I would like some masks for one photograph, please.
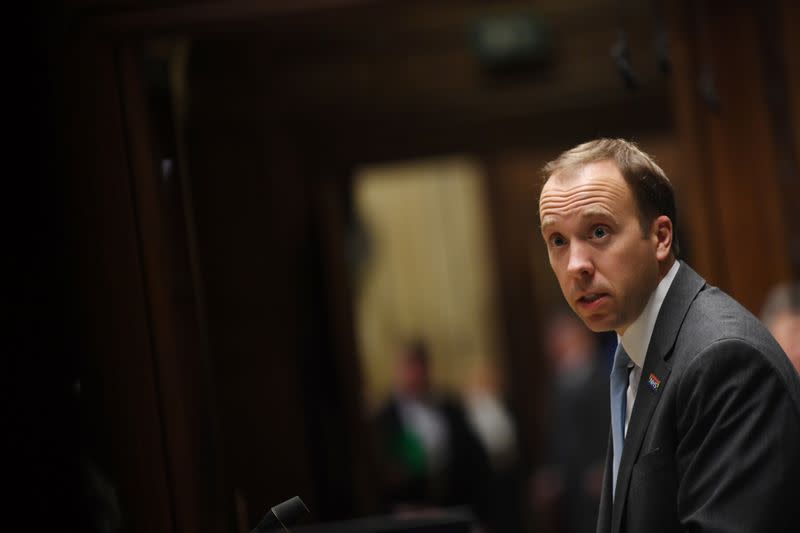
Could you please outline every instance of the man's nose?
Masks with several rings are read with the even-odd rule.
[[[594,265],[590,251],[587,246],[580,243],[573,243],[570,247],[569,259],[567,267],[567,271],[571,276],[578,277],[591,276],[594,271]]]

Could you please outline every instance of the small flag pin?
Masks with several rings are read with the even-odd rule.
[[[655,391],[657,391],[661,383],[659,379],[654,373],[650,373],[648,380],[648,382],[651,388]]]

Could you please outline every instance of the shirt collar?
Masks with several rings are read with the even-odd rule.
[[[659,312],[668,291],[679,269],[680,263],[677,259],[651,295],[645,307],[639,316],[627,329],[624,335],[618,337],[618,342],[622,343],[625,351],[636,366],[643,367],[649,344]]]

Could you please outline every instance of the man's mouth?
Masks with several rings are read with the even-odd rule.
[[[578,303],[588,305],[596,302],[607,295],[604,293],[591,293],[580,297],[578,300]]]

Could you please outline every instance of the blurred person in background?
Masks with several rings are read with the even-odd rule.
[[[430,375],[430,356],[426,344],[418,340],[404,344],[397,355],[394,371],[394,392],[379,411],[374,420],[379,496],[384,512],[403,514],[429,514],[439,508],[463,506],[469,507],[482,525],[486,526],[488,513],[487,483],[490,471],[488,456],[470,426],[459,400],[432,390]]]
[[[463,392],[463,399],[468,421],[480,440],[488,455],[491,470],[488,488],[489,506],[488,523],[492,531],[512,533],[526,531],[523,516],[522,485],[527,468],[522,453],[516,418],[508,406],[505,398],[503,377],[493,362],[487,359],[481,359],[472,368]]]
[[[762,320],[786,353],[796,369],[800,372],[800,282],[781,284],[773,288],[768,295],[761,314]]]
[[[542,529],[563,533],[586,533],[595,531],[597,511],[599,504],[608,435],[609,416],[608,411],[608,369],[597,338],[574,314],[563,311],[556,314],[549,322],[545,330],[546,353],[553,373],[553,384],[549,406],[550,417],[545,426],[546,442],[542,464],[535,472],[532,485],[534,505]]]

